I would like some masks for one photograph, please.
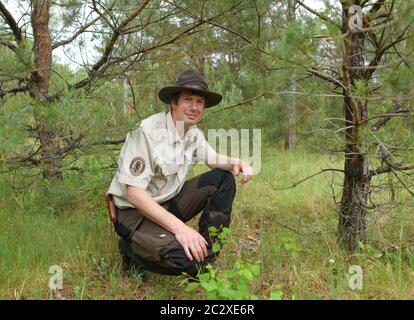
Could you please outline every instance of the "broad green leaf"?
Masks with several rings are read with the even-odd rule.
[[[219,251],[220,251],[220,246],[217,242],[213,244],[212,249],[213,252],[216,253]]]
[[[213,280],[214,281],[206,282],[201,282],[201,286],[208,291],[212,291],[217,289],[217,285],[215,281]]]
[[[185,290],[185,292],[191,292],[195,290],[195,289],[199,287],[200,284],[197,282],[191,282],[193,283],[189,283]]]
[[[281,300],[282,296],[282,292],[280,291],[274,291],[276,292],[272,292],[271,295],[271,299],[274,300]]]

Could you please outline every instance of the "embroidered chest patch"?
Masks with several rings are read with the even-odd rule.
[[[138,156],[140,157],[135,157],[131,162],[129,168],[131,175],[135,176],[139,176],[144,171],[145,167],[145,161],[142,157]]]

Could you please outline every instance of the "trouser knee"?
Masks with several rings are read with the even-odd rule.
[[[216,188],[215,192],[211,195],[211,198],[209,204],[209,209],[226,213],[230,213],[232,209],[232,204],[236,193],[236,189],[235,178],[231,172],[219,169],[213,169],[202,176],[199,181],[198,186],[201,187],[208,185],[214,185]]]
[[[185,252],[182,248],[176,248],[178,249],[173,249],[166,253],[165,258],[171,265],[171,270],[175,270],[175,275],[181,275],[182,273],[186,273],[191,276],[195,277],[199,272],[205,272],[207,265],[215,261],[215,255],[209,247],[208,254],[204,261],[199,263],[195,260],[189,260]]]

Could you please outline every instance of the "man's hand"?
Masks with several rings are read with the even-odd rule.
[[[202,235],[187,225],[183,224],[183,227],[179,231],[174,234],[177,240],[183,248],[189,260],[192,261],[193,257],[198,262],[202,261],[208,256],[207,247],[208,243],[207,242]]]
[[[253,173],[253,168],[247,163],[241,160],[241,161],[233,165],[233,169],[232,170],[235,176],[238,176],[241,170],[243,172],[243,176],[242,183],[243,184],[247,183],[251,178]]]
[[[136,188],[128,185],[127,190],[127,200],[132,203],[135,207],[147,217],[162,227],[175,234],[177,240],[183,248],[188,258],[192,261],[194,257],[199,262],[203,261],[208,254],[207,249],[208,244],[201,234],[185,224],[171,213],[166,210],[157,203],[154,200],[146,191],[140,188]]]

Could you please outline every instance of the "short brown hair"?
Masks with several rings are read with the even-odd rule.
[[[183,91],[177,91],[179,92],[175,92],[172,96],[172,98],[170,104],[173,102],[178,103],[179,98],[182,92]],[[191,91],[191,95],[200,96],[198,97],[203,97],[204,99],[206,98],[205,95],[199,92],[195,91]]]

